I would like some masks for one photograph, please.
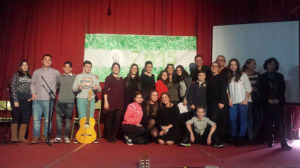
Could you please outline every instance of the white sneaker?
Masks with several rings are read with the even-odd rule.
[[[70,143],[71,142],[69,138],[64,138],[64,143]]]
[[[125,140],[126,144],[131,146],[132,145],[133,145],[132,141],[133,140],[128,137],[129,136],[124,135]]]

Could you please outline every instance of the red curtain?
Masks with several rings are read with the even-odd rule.
[[[236,24],[261,22],[287,21],[300,19],[300,9],[296,9],[300,5],[300,1],[292,0],[0,0],[0,65],[1,69],[0,76],[0,99],[7,99],[8,96],[6,88],[21,59],[28,59],[30,66],[30,71],[41,67],[41,59],[42,55],[49,53],[53,55],[53,67],[62,71],[63,61],[70,60],[73,62],[73,72],[77,74],[82,71],[82,65],[84,54],[84,43],[85,33],[129,34],[156,35],[166,35],[197,36],[197,53],[204,55],[204,63],[208,65],[211,61],[212,47],[212,27],[216,25]],[[111,10],[111,16],[106,15],[110,4]]]
[[[9,81],[12,75],[16,70],[21,59],[28,59],[30,64],[31,72],[35,69],[41,67],[41,55],[48,53],[53,54],[53,67],[60,70],[64,61],[71,60],[74,64],[74,72],[79,73],[82,71],[81,66],[84,54],[84,33],[130,34],[157,35],[185,35],[189,36],[193,35],[197,35],[197,52],[205,57],[205,64],[211,63],[212,43],[212,27],[216,25],[237,24],[245,23],[279,21],[299,20],[300,16],[300,9],[290,13],[300,5],[300,1],[290,0],[229,0],[225,1],[221,0],[109,0],[2,0],[0,3],[0,58],[2,71],[0,73],[1,86],[5,86],[5,80]],[[0,97],[4,99],[5,93],[5,88],[1,89]],[[111,9],[112,16],[107,16],[109,1]]]

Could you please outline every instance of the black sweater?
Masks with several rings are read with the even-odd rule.
[[[207,98],[206,94],[207,84],[208,83],[204,82],[199,86],[199,82],[198,81],[193,83],[192,84],[189,90],[188,97],[188,101],[189,105],[195,105],[195,107],[200,106],[207,107]]]
[[[227,96],[226,92],[227,82],[226,82],[224,77],[222,77],[219,73],[218,75],[212,76],[208,82],[207,83],[207,98],[208,104],[212,105],[216,104],[221,103],[225,105],[227,101]]]

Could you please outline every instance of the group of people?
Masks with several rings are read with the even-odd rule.
[[[125,142],[129,145],[153,142],[170,145],[177,144],[190,147],[190,143],[197,143],[211,145],[215,147],[224,147],[225,142],[240,146],[245,145],[245,138],[254,141],[257,137],[264,119],[268,124],[268,147],[274,147],[274,126],[279,126],[281,137],[281,148],[288,150],[292,148],[287,144],[283,111],[285,100],[285,83],[283,75],[277,72],[279,68],[279,64],[275,58],[268,58],[263,65],[266,72],[261,75],[255,71],[256,63],[254,59],[248,59],[241,69],[238,59],[230,59],[227,68],[225,56],[219,55],[210,67],[203,65],[203,59],[202,55],[196,55],[194,59],[196,67],[192,69],[190,76],[181,64],[175,68],[173,64],[169,64],[159,74],[156,81],[152,70],[153,66],[151,61],[146,62],[141,74],[137,64],[132,64],[127,76],[123,79],[120,75],[121,67],[119,63],[114,62],[111,68],[112,72],[105,80],[105,86],[102,91],[103,95],[103,113],[105,117],[106,140],[111,143],[117,142],[117,134],[121,125]],[[91,73],[92,63],[86,60],[83,64],[83,73],[76,75],[72,74],[72,64],[69,60],[64,63],[63,74],[52,68],[52,57],[49,53],[42,57],[43,67],[34,71],[33,76],[30,75],[27,61],[23,60],[20,64],[18,71],[14,74],[11,85],[13,110],[13,121],[11,125],[11,141],[29,142],[25,138],[26,129],[29,121],[32,100],[33,114],[33,138],[32,143],[38,143],[40,138],[45,141],[47,134],[49,120],[48,115],[52,110],[54,103],[49,97],[49,92],[56,94],[56,90],[59,89],[59,97],[56,106],[56,137],[51,141],[70,143],[70,124],[76,97],[78,113],[80,119],[86,116],[88,91],[93,91],[90,109],[90,117],[94,116],[96,93],[101,91],[97,75]],[[42,115],[44,119],[44,135],[40,137],[40,128]],[[62,133],[62,118],[65,118],[64,137]],[[18,133],[18,123],[21,124]],[[46,83],[51,89],[45,87]]]

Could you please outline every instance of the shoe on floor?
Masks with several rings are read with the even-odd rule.
[[[116,143],[117,141],[117,140],[113,138],[109,138],[106,140],[110,143]]]
[[[224,148],[225,147],[224,144],[214,144],[214,147],[217,148]]]
[[[71,142],[69,138],[64,138],[64,143],[70,143]]]
[[[125,140],[126,144],[131,146],[132,145],[133,145],[132,141],[133,140],[128,137],[129,136],[124,135]]]
[[[180,146],[189,147],[192,145],[189,143],[182,142],[181,141]]]
[[[97,138],[93,143],[98,143],[98,142]]]
[[[31,143],[39,143],[39,137],[33,137],[33,141],[32,139]]]
[[[75,138],[74,143],[76,143],[77,145],[78,142]]]
[[[49,141],[52,143],[61,143],[62,141],[62,139],[60,138],[56,138]]]
[[[286,140],[285,140],[281,142],[281,149],[284,150],[290,150],[293,148],[287,144]]]

